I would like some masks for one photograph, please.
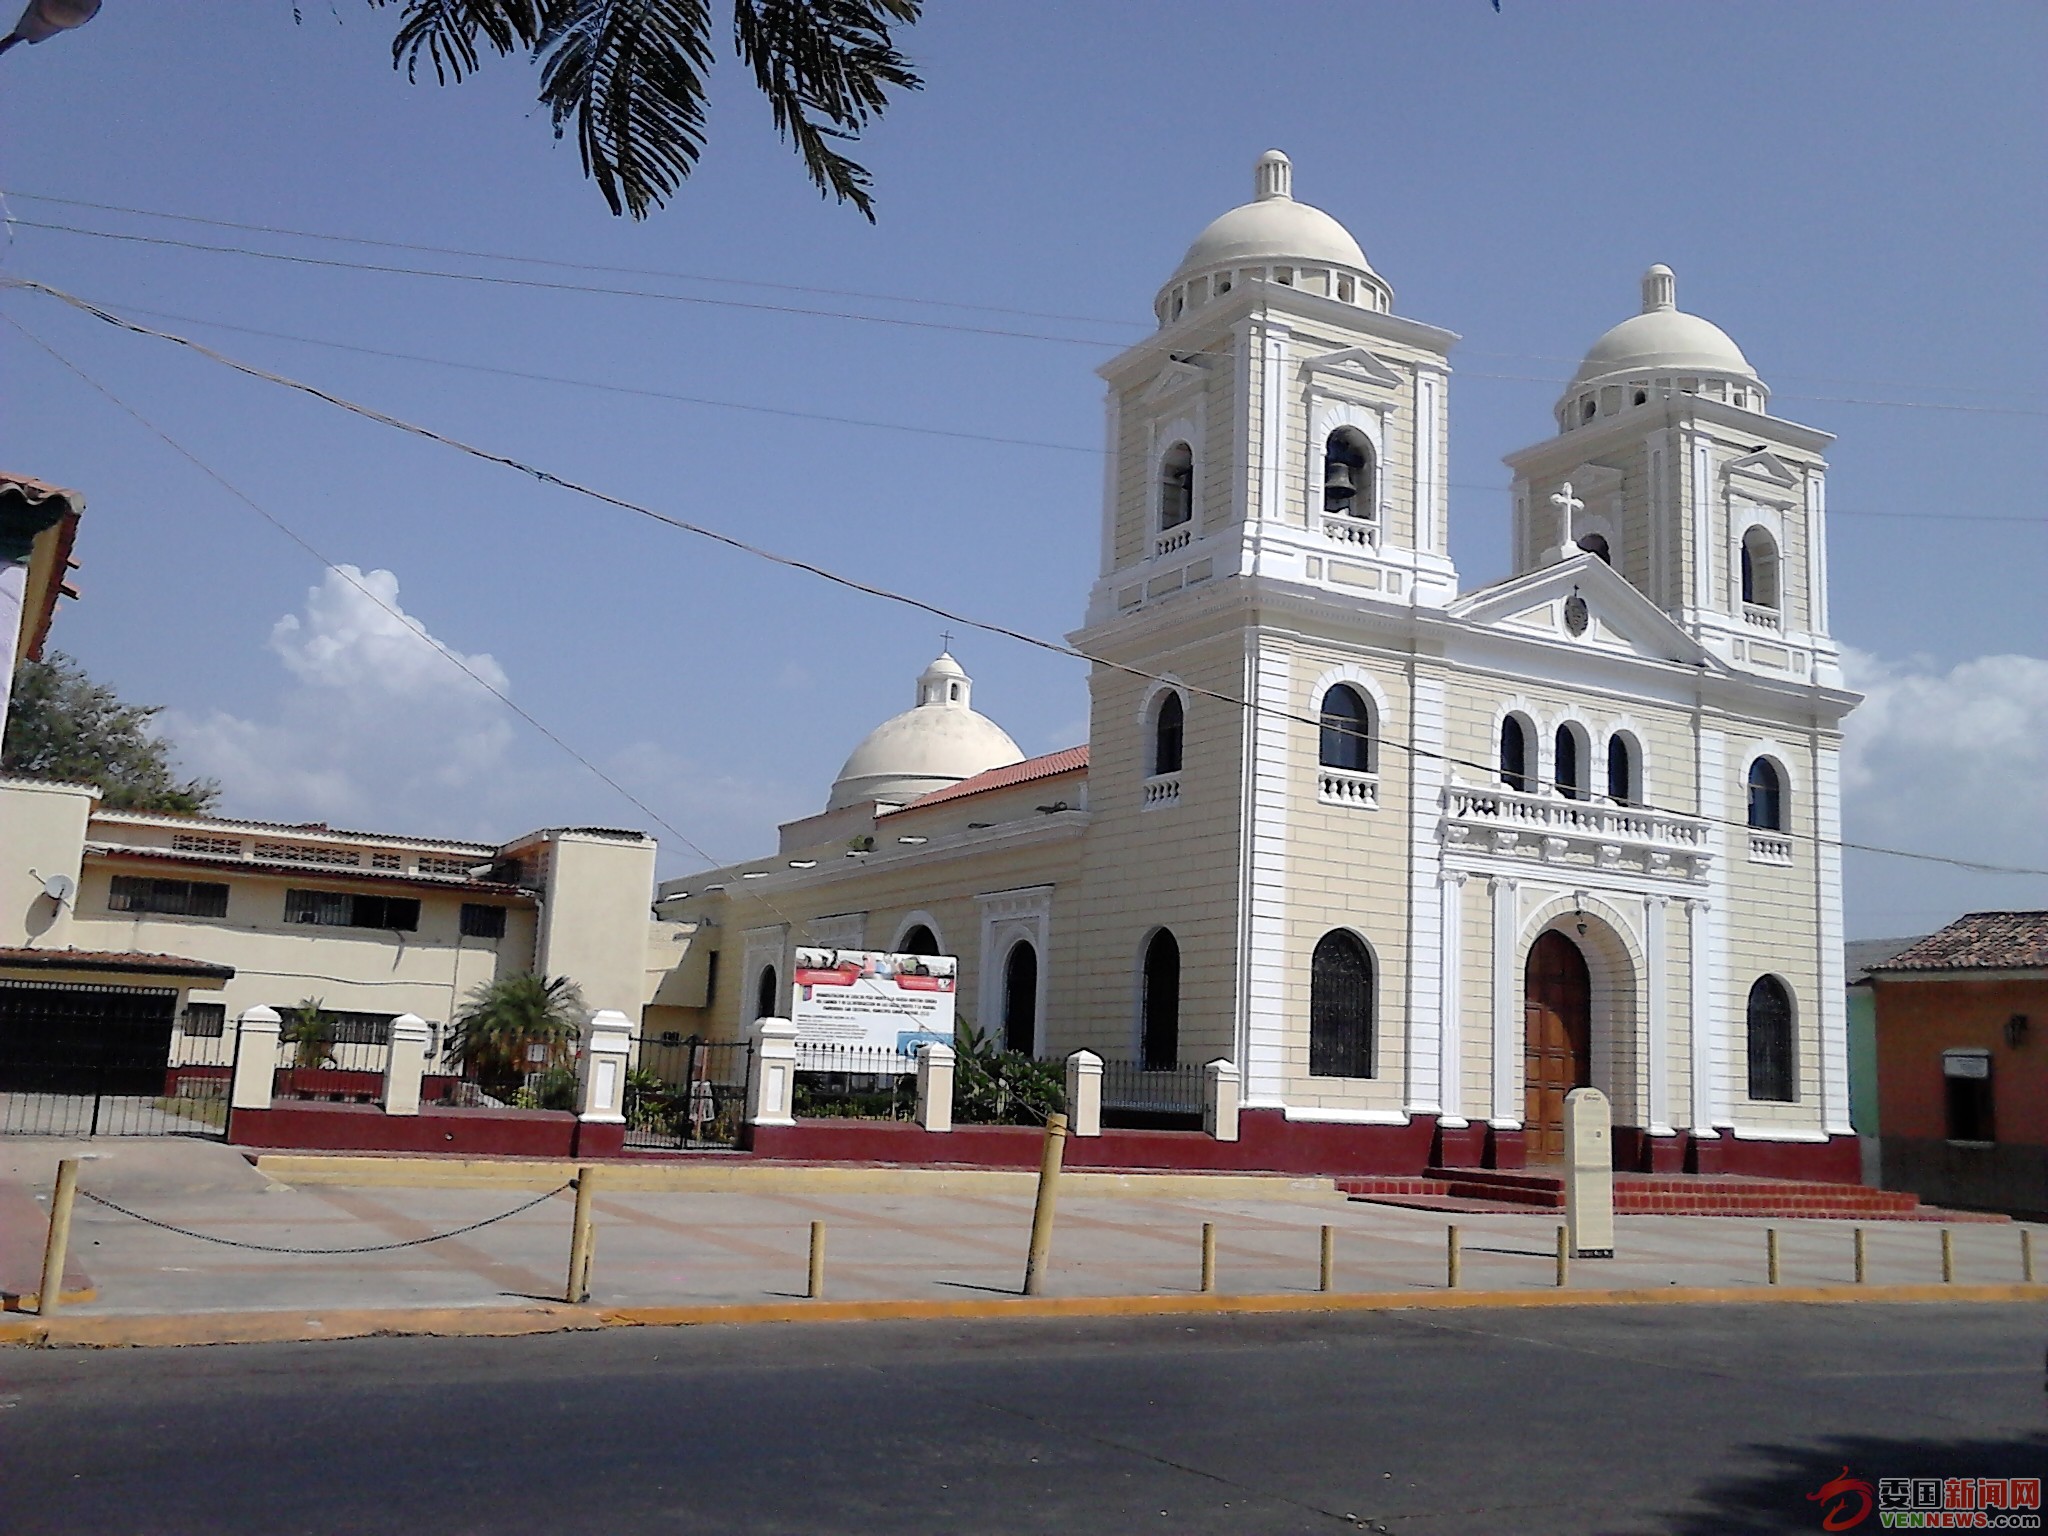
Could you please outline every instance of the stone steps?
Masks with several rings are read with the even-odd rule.
[[[1922,1206],[1913,1194],[1854,1185],[1731,1175],[1673,1175],[1617,1174],[1613,1185],[1616,1215],[1670,1215],[1965,1222],[2008,1220],[1997,1214],[1954,1212]],[[1414,1208],[1471,1213],[1529,1213],[1564,1210],[1563,1175],[1540,1170],[1438,1168],[1416,1176],[1364,1176],[1338,1179],[1338,1188],[1353,1198]]]

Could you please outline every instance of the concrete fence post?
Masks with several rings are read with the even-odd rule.
[[[268,1110],[272,1103],[282,1021],[276,1009],[259,1005],[243,1011],[237,1021],[237,1036],[230,1093],[230,1109]]]
[[[750,1028],[752,1047],[747,1096],[747,1124],[754,1125],[788,1126],[794,1124],[793,1105],[794,1076],[797,1064],[796,1031],[793,1022],[765,1016],[756,1020]]]
[[[578,1066],[578,1116],[583,1123],[624,1124],[624,1095],[632,1042],[632,1022],[619,1010],[597,1010],[588,1021]]]
[[[420,1112],[422,1083],[430,1030],[424,1018],[408,1013],[395,1018],[390,1025],[383,1078],[382,1101],[385,1114],[413,1116]]]
[[[927,1041],[918,1046],[916,1060],[916,1123],[929,1132],[949,1133],[953,1127],[953,1104],[956,1058],[953,1048],[941,1042]]]
[[[1239,1110],[1241,1075],[1234,1063],[1224,1059],[1216,1059],[1205,1066],[1205,1086],[1203,1106],[1203,1130],[1214,1139],[1223,1142],[1236,1142],[1239,1138]]]
[[[1101,1118],[1102,1086],[1104,1066],[1102,1058],[1090,1051],[1080,1049],[1067,1058],[1065,1080],[1070,1137],[1099,1137],[1102,1131]]]

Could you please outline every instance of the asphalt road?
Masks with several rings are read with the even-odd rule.
[[[622,1330],[513,1340],[385,1340],[155,1351],[0,1351],[0,1532],[239,1532],[834,1533],[1426,1532],[1539,1533],[1819,1531],[1822,1507],[1804,1498],[1846,1465],[1857,1477],[2048,1474],[2042,1365],[2048,1310],[2037,1307],[1756,1307],[1541,1310],[1278,1318]]]

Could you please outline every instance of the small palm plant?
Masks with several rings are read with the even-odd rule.
[[[336,1019],[324,1009],[324,999],[306,997],[296,1007],[283,1010],[280,1040],[292,1047],[294,1067],[310,1070],[322,1068],[332,1060]]]
[[[588,1009],[577,985],[567,977],[547,978],[530,972],[501,977],[474,989],[455,1019],[450,1054],[460,1057],[485,1089],[497,1097],[509,1097],[521,1088],[529,1074],[568,1072]]]

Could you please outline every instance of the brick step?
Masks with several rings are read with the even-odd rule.
[[[1730,1175],[1669,1175],[1617,1174],[1613,1190],[1617,1215],[1677,1215],[1880,1221],[1996,1222],[2010,1219],[1993,1213],[1955,1212],[1923,1207],[1913,1194],[1848,1184]],[[1366,1176],[1338,1179],[1338,1188],[1352,1198],[1446,1212],[1528,1214],[1564,1209],[1563,1175],[1540,1170],[1437,1168],[1418,1176]]]

